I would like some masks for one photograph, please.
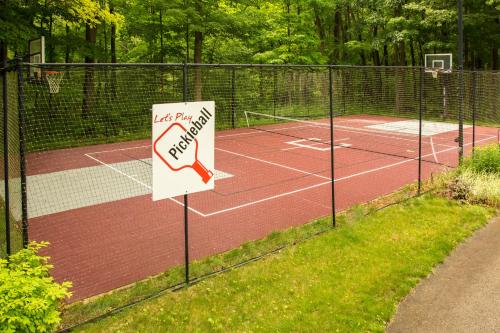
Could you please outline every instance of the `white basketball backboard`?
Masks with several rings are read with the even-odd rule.
[[[45,63],[45,39],[43,35],[39,38],[30,40],[28,46],[29,64],[30,62],[29,71],[29,79],[42,80],[42,72],[40,67],[35,64],[41,64]]]
[[[425,54],[425,63],[424,67],[426,72],[432,72],[437,71],[441,72],[448,73],[452,71],[453,63],[453,57],[451,53],[441,54]]]

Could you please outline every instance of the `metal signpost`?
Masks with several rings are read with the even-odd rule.
[[[188,214],[188,205],[187,194],[214,189],[214,153],[215,123],[215,102],[185,102],[181,103],[161,104],[153,105],[152,126],[152,139],[153,201],[166,199],[184,195],[185,247],[186,283],[189,283],[189,262],[187,228]]]

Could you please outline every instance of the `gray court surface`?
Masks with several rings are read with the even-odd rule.
[[[152,190],[152,179],[151,158],[147,159],[108,164],[31,176],[27,177],[27,188],[28,214],[29,218],[33,218],[79,208],[91,206],[139,196],[151,194]],[[20,200],[11,200],[13,214],[16,219],[20,219]],[[215,180],[225,179],[234,176],[219,170],[214,170]],[[20,179],[13,179],[10,183],[12,188],[19,188]],[[3,187],[3,181],[0,185]]]

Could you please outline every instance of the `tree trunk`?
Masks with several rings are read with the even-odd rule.
[[[406,61],[405,42],[403,41],[398,41],[394,46],[393,61],[393,65],[399,65],[404,66],[406,65]],[[397,4],[395,9],[394,12],[394,17],[400,17],[402,13],[402,6],[401,4]]]
[[[411,60],[412,66],[415,67],[416,65],[415,51],[414,48],[413,40],[410,40],[410,46]]]
[[[334,37],[334,49],[332,52],[332,63],[338,63],[340,58],[340,54],[339,50],[341,41],[341,34],[342,26],[341,28],[342,23],[341,12],[338,10],[335,11],[334,20],[334,29],[333,33]]]
[[[199,31],[195,31],[194,52],[194,63],[198,64],[202,64],[202,52],[203,34]],[[201,67],[196,67],[195,72],[195,77],[194,96],[196,101],[202,101],[202,84]]]
[[[163,16],[162,9],[160,8],[159,12],[159,16],[160,34],[160,62],[163,63],[164,59],[164,49],[163,30]]]
[[[86,67],[85,71],[83,92],[82,119],[87,119],[94,108],[95,102],[94,72],[94,68],[90,67]],[[95,63],[95,48],[97,32],[97,28],[86,24],[86,40],[88,49],[87,53],[85,57],[85,63]],[[86,134],[91,134],[92,128],[86,128],[85,131]]]
[[[498,70],[499,68],[499,61],[498,48],[494,47],[492,49],[492,61],[491,70]]]
[[[381,65],[379,52],[377,49],[373,49],[372,52],[372,57],[373,65],[375,66],[379,66]],[[374,39],[377,37],[378,33],[378,27],[376,24],[373,28],[373,35]]]
[[[117,62],[116,51],[116,27],[115,23],[111,23],[110,32],[110,47],[111,59],[111,63],[115,63]],[[112,1],[111,0],[109,4],[110,8],[110,13],[114,15],[114,5]]]
[[[363,49],[360,50],[360,54],[361,62],[362,66],[366,66],[366,60],[365,53]],[[361,44],[362,42],[362,36],[360,32],[358,36],[358,40]]]
[[[0,40],[0,66],[5,67],[7,63],[7,45],[5,41],[4,40]]]
[[[384,60],[383,58],[384,62],[384,66],[388,66],[388,47],[386,43],[384,43],[383,52]]]
[[[49,40],[50,42],[48,46],[47,59],[49,63],[51,63],[55,62],[55,44],[52,38],[53,34],[53,15],[51,14],[49,18],[49,33],[48,31],[49,36]]]
[[[65,58],[65,62],[68,63],[70,62],[70,29],[67,23],[65,27],[66,37],[66,41]]]
[[[425,64],[424,53],[422,44],[419,40],[418,44],[419,50],[419,56],[420,66],[424,66]]]
[[[320,41],[320,53],[325,56],[325,33],[322,22],[321,17],[320,17],[318,8],[314,5],[315,21],[315,25]]]
[[[287,13],[287,37],[288,51],[290,54],[291,50],[291,43],[290,39],[291,35],[291,27],[290,16],[291,18],[290,12],[291,6],[290,1],[286,1]]]

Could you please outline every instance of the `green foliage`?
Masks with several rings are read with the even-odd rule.
[[[115,55],[119,62],[183,62],[189,53],[189,62],[194,62],[195,44],[195,33],[202,33],[201,46],[202,62],[211,63],[340,64],[377,65],[386,64],[390,65],[421,64],[424,53],[455,52],[457,14],[456,3],[433,0],[395,1],[373,0],[369,1],[285,0],[235,1],[221,0],[148,0],[78,0],[74,1],[56,0],[29,0],[25,1],[7,1],[7,5],[1,13],[0,35],[9,46],[11,56],[25,53],[27,40],[42,34],[46,36],[48,61],[59,61],[81,62],[86,55],[95,55],[98,62],[111,62],[111,25],[117,27]],[[500,43],[499,0],[469,1],[464,4],[464,25],[467,50],[466,67],[493,68]],[[85,25],[97,27],[97,40],[95,44],[85,42]]]
[[[58,285],[48,273],[52,266],[47,264],[48,258],[38,255],[39,250],[48,243],[30,243],[28,247],[10,256],[9,261],[0,259],[0,331],[5,333],[14,332],[50,332],[57,327],[60,321],[60,314],[58,307],[63,299],[71,295],[68,289],[72,286],[68,281]]]
[[[480,147],[475,150],[473,156],[465,160],[462,166],[462,169],[471,171],[475,173],[480,173],[495,174],[500,178],[500,144],[493,144],[484,147]]]

